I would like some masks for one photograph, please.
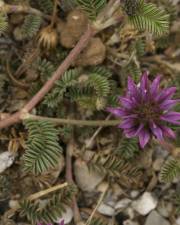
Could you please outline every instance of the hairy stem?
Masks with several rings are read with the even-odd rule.
[[[30,114],[28,114],[24,116],[24,119],[42,120],[46,120],[56,124],[57,125],[65,124],[69,125],[82,126],[95,126],[93,127],[99,126],[103,127],[110,126],[115,126],[119,124],[120,122],[120,120],[85,120],[67,119],[57,118],[53,118],[38,116]]]
[[[1,129],[14,124],[21,121],[21,120],[24,115],[24,113],[30,112],[44,97],[52,88],[57,80],[58,80],[71,65],[74,60],[75,60],[82,50],[86,47],[88,43],[91,38],[95,33],[94,29],[92,27],[88,26],[87,30],[76,45],[74,49],[71,51],[67,57],[54,73],[52,76],[45,84],[29,102],[25,105],[23,109],[16,113],[12,115],[6,119],[0,121],[0,129]]]

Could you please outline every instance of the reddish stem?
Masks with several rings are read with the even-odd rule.
[[[71,65],[72,63],[77,57],[80,53],[87,45],[91,37],[94,36],[95,32],[92,27],[88,26],[87,30],[86,31],[74,48],[63,62],[54,73],[51,78],[45,84],[29,102],[25,105],[23,109],[7,118],[1,121],[0,122],[0,129],[1,129],[14,124],[20,121],[21,121],[23,114],[31,111],[44,97],[52,88],[57,80],[58,80]]]

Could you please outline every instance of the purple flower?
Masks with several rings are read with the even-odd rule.
[[[143,149],[153,135],[155,137],[160,141],[166,137],[175,138],[175,133],[165,124],[170,123],[180,125],[180,113],[172,111],[173,106],[180,102],[180,99],[173,100],[172,97],[176,91],[176,87],[172,87],[163,89],[160,88],[160,81],[161,77],[159,74],[151,83],[148,77],[147,71],[141,77],[140,84],[136,85],[133,80],[129,76],[128,80],[128,84],[126,96],[122,97],[119,97],[120,107],[114,108],[108,108],[107,110],[116,116],[122,118],[122,123],[118,127],[123,129],[124,133],[127,138],[139,137],[140,145]]]

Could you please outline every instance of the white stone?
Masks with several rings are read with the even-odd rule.
[[[10,200],[9,203],[9,207],[12,209],[17,209],[19,206],[19,202],[16,200]]]
[[[144,192],[144,194],[137,200],[132,203],[132,206],[136,212],[137,211],[140,215],[146,215],[151,211],[156,208],[157,204],[158,203],[156,198],[154,197],[153,196],[150,192]]]
[[[1,153],[0,156],[0,173],[1,173],[3,172],[13,164],[15,157],[15,155],[8,151]]]
[[[180,218],[179,216],[176,220],[176,224],[179,225],[180,225]]]
[[[145,225],[170,225],[169,221],[164,218],[160,215],[159,215],[155,210],[151,212],[148,216],[146,220]]]
[[[94,170],[89,170],[88,166],[87,166],[86,162],[79,159],[75,161],[74,168],[75,179],[78,186],[81,190],[90,192],[95,190],[96,186],[102,182],[105,176],[104,174],[101,174],[97,172]]]
[[[97,210],[98,212],[104,215],[109,216],[113,216],[115,213],[115,209],[110,206],[103,203],[101,203]]]
[[[116,209],[123,209],[127,208],[130,203],[133,201],[129,200],[131,199],[125,198],[121,200],[116,203],[115,208]]]
[[[71,221],[73,217],[73,213],[72,209],[68,206],[65,208],[65,212],[63,212],[61,218],[60,218],[55,222],[59,223],[63,220],[64,220],[64,224],[69,224]]]
[[[133,190],[132,192],[131,190],[130,196],[133,198],[137,198],[139,194],[139,191],[135,190]]]

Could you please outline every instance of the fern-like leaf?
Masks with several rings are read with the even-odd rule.
[[[107,221],[104,219],[99,217],[95,217],[91,220],[90,225],[108,225],[108,221]]]
[[[177,193],[175,197],[176,210],[177,214],[180,214],[180,193]]]
[[[24,155],[24,168],[26,172],[30,172],[36,175],[37,175],[44,172],[49,170],[49,169],[53,168],[57,165],[59,161],[59,157],[61,157],[61,154],[62,150],[58,143],[58,133],[57,131],[50,122],[46,121],[39,121],[27,120],[26,119],[25,124],[28,129],[29,134],[28,139],[26,146],[26,151]]]
[[[55,70],[55,67],[53,63],[44,58],[44,59],[39,58],[37,61],[37,68],[40,74],[41,78],[41,80],[43,83],[47,81]]]
[[[112,155],[104,157],[101,156],[101,155],[97,155],[99,156],[96,156],[90,161],[88,165],[90,169],[94,169],[100,173],[101,174],[103,173],[108,175],[109,176],[121,177],[122,179],[126,177],[127,179],[131,179],[133,181],[138,175],[139,177],[140,172],[139,168],[132,165],[124,160],[118,156]]]
[[[77,4],[86,12],[91,20],[95,20],[100,11],[103,9],[106,4],[107,0],[76,0]]]
[[[111,77],[112,76],[112,72],[108,69],[102,66],[94,66],[96,67],[92,67],[90,70],[90,73],[92,74],[96,73],[94,74],[98,74],[107,78]]]
[[[73,70],[69,70],[63,75],[61,80],[57,81],[56,85],[51,93],[50,93],[45,97],[44,104],[45,104],[52,108],[56,107],[61,100],[62,100],[67,89],[68,88],[74,85],[77,81],[77,77],[79,76],[79,72],[81,72],[77,69],[71,69]]]
[[[27,15],[21,28],[21,31],[24,38],[28,38],[29,39],[36,35],[36,34],[39,30],[42,20],[43,19],[40,16],[36,15],[29,14],[31,15]]]
[[[51,0],[38,0],[38,4],[39,4],[41,10],[46,13],[52,13],[53,9],[53,1]]]
[[[8,26],[7,16],[4,14],[0,13],[0,33],[2,33],[6,31]]]
[[[47,224],[55,222],[61,217],[62,213],[66,211],[66,206],[71,204],[73,198],[77,191],[76,187],[71,185],[59,191],[59,193],[55,193],[44,202],[40,201],[33,203],[32,202],[28,200],[24,200],[20,202],[20,206],[21,214],[22,216],[26,216],[28,219],[32,224],[43,223]]]
[[[139,0],[139,7],[138,7],[136,15],[130,16],[129,17],[130,21],[138,30],[143,31],[147,31],[157,36],[160,36],[164,34],[168,33],[169,29],[169,15],[163,10],[159,8],[155,5],[151,3],[145,3],[144,0]]]
[[[163,182],[172,182],[176,177],[180,176],[180,161],[173,159],[171,159],[166,162],[165,163],[162,168],[160,174],[160,180]]]
[[[125,138],[121,140],[119,145],[118,148],[117,148],[115,153],[119,155],[123,158],[127,160],[134,158],[139,152],[139,149],[138,140],[134,138],[130,139]]]
[[[101,97],[105,97],[109,94],[110,88],[109,82],[107,78],[102,76],[98,74],[91,74],[88,80],[88,84],[95,89],[97,96]]]

